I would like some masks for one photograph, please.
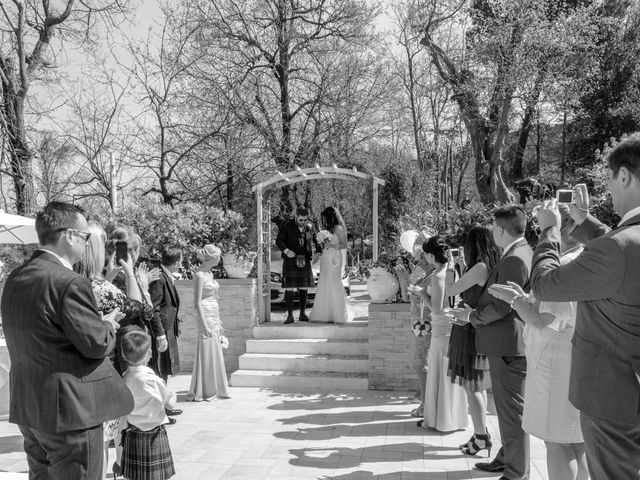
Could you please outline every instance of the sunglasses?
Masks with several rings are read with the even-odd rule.
[[[90,238],[91,234],[90,232],[86,232],[71,228],[63,227],[65,228],[60,228],[55,231],[58,232],[69,232],[73,235],[79,236],[83,239],[85,243],[88,242],[89,238]]]

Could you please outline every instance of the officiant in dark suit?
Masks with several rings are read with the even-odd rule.
[[[569,400],[579,411],[591,480],[640,479],[640,133],[619,143],[608,155],[608,187],[615,211],[622,217],[616,229],[611,230],[588,214],[589,203],[586,185],[578,185],[574,188],[575,204],[570,205],[571,215],[578,225],[571,235],[586,244],[584,251],[571,263],[560,266],[560,216],[554,200],[537,213],[542,234],[534,255],[532,278],[532,289],[537,299],[545,301],[578,301],[575,331],[573,339],[569,393]]]
[[[293,310],[294,291],[297,289],[299,293],[299,302],[300,310],[299,321],[310,321],[305,312],[308,294],[308,288],[314,288],[315,284],[311,265],[313,256],[313,246],[315,242],[315,229],[308,217],[308,210],[304,207],[297,207],[294,217],[280,226],[276,240],[276,244],[282,253],[283,262],[282,275],[282,286],[285,290],[285,298],[288,314],[285,324],[294,323]]]
[[[103,451],[103,422],[129,413],[133,408],[133,398],[128,388],[107,357],[115,345],[118,310],[104,317],[98,313],[90,280],[72,271],[72,265],[82,259],[90,234],[83,210],[71,204],[52,201],[37,215],[35,225],[41,246],[26,263],[14,270],[6,281],[1,306],[3,325],[11,362],[10,381],[10,422],[17,424],[24,438],[24,447],[28,461],[30,478],[65,479],[97,479],[102,477]]]

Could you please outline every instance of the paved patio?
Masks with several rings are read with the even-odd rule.
[[[472,429],[444,435],[416,427],[416,420],[407,413],[417,405],[410,395],[396,392],[284,393],[254,388],[231,388],[233,399],[199,403],[180,402],[178,407],[184,410],[177,424],[168,428],[177,474],[173,478],[182,480],[251,479],[285,480],[289,479],[358,480],[443,479],[456,480],[482,478],[497,479],[500,475],[491,475],[472,469],[478,458],[461,455],[456,446],[467,441]],[[3,420],[0,424],[0,480],[26,479],[27,466],[19,430],[13,425]],[[531,480],[547,479],[544,444],[532,438]],[[182,400],[190,379],[188,374],[169,379],[169,383]],[[495,413],[489,416],[489,429],[494,440],[499,438]],[[500,445],[494,445],[495,453]]]

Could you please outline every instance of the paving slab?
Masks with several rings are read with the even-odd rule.
[[[471,429],[445,434],[416,427],[416,419],[408,414],[417,404],[411,393],[369,391],[337,392],[282,392],[257,388],[231,388],[232,399],[195,403],[180,401],[179,407],[185,412],[176,418],[178,424],[167,427],[177,473],[174,479],[181,480],[247,479],[290,480],[404,480],[409,479],[432,480],[496,479],[500,476],[473,470],[473,464],[483,459],[466,456],[458,451],[457,445],[466,442],[472,433]],[[0,421],[0,480],[24,480],[28,478],[26,458],[19,429],[6,421]],[[544,443],[532,437],[531,480],[547,480]],[[169,385],[183,400],[191,377],[185,374],[170,378]],[[500,445],[495,412],[490,410],[488,428],[494,440],[493,452],[497,452]],[[115,458],[115,450],[110,449],[110,462]]]

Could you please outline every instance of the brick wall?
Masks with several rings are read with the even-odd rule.
[[[389,304],[380,304],[370,303],[369,308],[368,330],[369,334],[369,390],[386,390],[413,391],[417,390],[417,380],[414,366],[415,346],[416,340],[411,330],[410,307],[409,303]]]
[[[238,369],[238,357],[246,352],[246,340],[252,338],[252,327],[257,324],[258,313],[257,294],[257,279],[217,279],[220,286],[219,297],[220,314],[225,336],[229,339],[229,348],[224,351],[225,367],[228,374]],[[191,372],[194,358],[197,339],[197,328],[195,323],[193,299],[193,286],[190,280],[176,281],[176,286],[180,296],[180,317],[183,321],[181,328],[182,332],[178,342],[179,346],[181,367],[183,372]]]

